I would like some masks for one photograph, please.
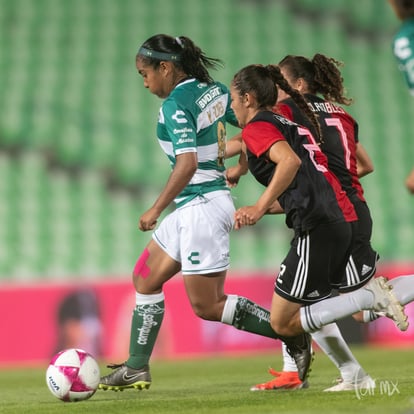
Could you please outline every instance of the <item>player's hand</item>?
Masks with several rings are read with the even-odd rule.
[[[226,176],[227,186],[231,188],[236,187],[242,174],[241,173],[239,166],[237,165],[238,166],[229,167],[226,171]]]
[[[264,213],[259,210],[256,206],[246,206],[239,209],[235,212],[235,221],[234,228],[237,230],[245,226],[250,226],[256,224],[258,220],[262,217]]]
[[[157,212],[152,208],[148,210],[140,217],[139,221],[138,226],[141,231],[148,231],[152,230],[156,227],[158,216],[159,218],[159,213]]]

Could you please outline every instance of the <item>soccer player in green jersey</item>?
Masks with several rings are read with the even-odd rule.
[[[310,334],[304,333],[287,339],[277,335],[270,325],[270,313],[245,297],[224,294],[224,284],[229,262],[229,234],[233,227],[235,210],[229,189],[226,184],[224,160],[226,155],[226,123],[238,124],[230,105],[230,93],[226,86],[213,80],[207,69],[216,67],[221,61],[206,56],[187,36],[174,37],[160,34],[146,40],[137,52],[136,67],[143,79],[144,85],[150,92],[164,100],[159,112],[157,128],[158,141],[170,162],[172,169],[165,186],[152,206],[140,216],[138,226],[141,231],[153,231],[153,236],[137,261],[133,273],[133,281],[136,292],[136,306],[133,312],[130,340],[129,358],[123,364],[110,366],[115,370],[102,378],[99,388],[106,390],[139,389],[148,388],[151,383],[149,360],[160,329],[164,313],[164,301],[163,284],[181,271],[189,300],[196,315],[203,319],[221,322],[243,330],[271,338],[283,340],[296,363],[302,380],[306,377],[311,361]],[[165,217],[157,227],[159,217],[173,201],[177,208]]]
[[[393,49],[393,53],[397,60],[411,94],[414,95],[414,0],[388,0],[396,15],[402,22],[402,24],[394,37],[392,45]],[[407,189],[414,195],[414,169],[412,169],[405,182]]]

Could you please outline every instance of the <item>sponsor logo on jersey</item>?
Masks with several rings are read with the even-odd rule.
[[[184,128],[180,129],[174,129],[173,132],[175,135],[179,135],[180,137],[178,141],[177,140],[177,144],[182,144],[192,142],[190,143],[194,142],[194,139],[192,137],[188,137],[188,134],[193,132],[193,129],[189,128]]]
[[[210,102],[211,102],[217,97],[221,95],[222,94],[221,90],[219,86],[217,86],[210,89],[204,93],[196,103],[202,111]]]
[[[394,53],[399,59],[404,60],[409,58],[412,54],[412,52],[410,46],[410,41],[408,37],[401,37],[403,38],[396,39],[394,45]]]
[[[188,122],[186,118],[185,119],[185,115],[184,111],[178,110],[177,110],[173,116],[172,114],[172,119],[176,121],[178,123],[186,123]]]
[[[190,143],[194,142],[194,139],[190,138],[181,138],[177,141],[177,145],[188,143]]]

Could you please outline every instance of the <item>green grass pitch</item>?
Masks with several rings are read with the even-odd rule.
[[[250,385],[270,379],[267,369],[270,365],[277,369],[281,368],[281,355],[236,356],[231,358],[219,357],[204,359],[169,361],[154,360],[152,364],[153,383],[150,389],[141,391],[127,390],[122,392],[102,391],[98,390],[90,400],[74,403],[63,403],[51,395],[45,383],[45,367],[37,368],[0,369],[0,414],[50,414],[54,413],[101,414],[175,414],[199,414],[208,413],[221,414],[319,413],[346,413],[405,414],[414,413],[414,349],[392,349],[360,347],[352,347],[355,355],[363,366],[377,382],[377,389],[371,393],[359,393],[355,391],[336,393],[324,393],[323,389],[331,385],[338,373],[328,358],[321,352],[317,351],[309,380],[310,386],[307,390],[254,392],[249,391]],[[107,370],[103,365],[102,372],[106,374]]]

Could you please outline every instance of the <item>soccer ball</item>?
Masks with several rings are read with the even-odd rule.
[[[54,396],[63,401],[68,402],[74,402],[88,399],[94,394],[98,387],[100,379],[100,372],[99,367],[96,361],[90,354],[83,350],[71,348],[61,351],[52,358],[46,372],[46,381],[49,389]]]

